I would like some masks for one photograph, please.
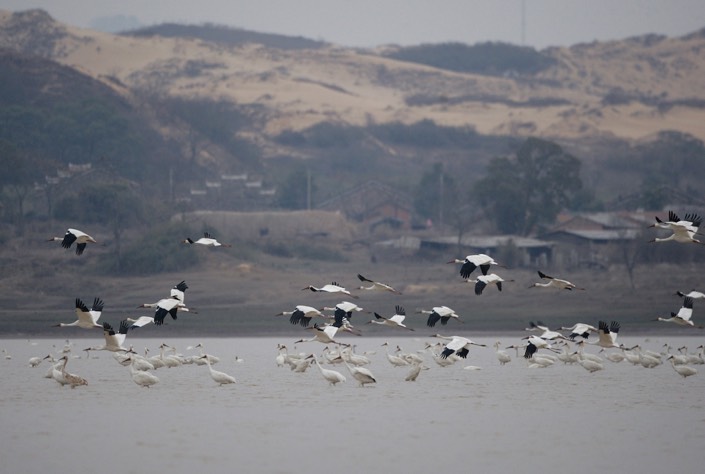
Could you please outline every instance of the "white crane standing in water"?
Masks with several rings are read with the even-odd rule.
[[[496,353],[496,356],[501,365],[505,365],[507,363],[511,362],[511,357],[506,351],[502,350],[500,350],[500,341],[496,341],[494,345]]]
[[[697,369],[684,365],[676,365],[674,360],[674,356],[672,355],[668,357],[674,370],[680,375],[684,378],[693,375],[697,374]]]
[[[207,353],[203,355],[199,359],[205,359],[211,378],[217,383],[221,386],[227,384],[231,384],[236,383],[236,379],[232,376],[223,372],[214,370],[211,365],[210,359]]]
[[[133,380],[137,385],[148,388],[160,382],[159,378],[155,375],[147,371],[138,370],[136,364],[136,359],[131,357],[130,364],[130,370],[131,376]]]
[[[333,386],[338,383],[346,382],[346,378],[341,374],[337,371],[323,368],[320,364],[316,356],[312,354],[306,358],[308,359],[312,358],[319,370],[324,379],[328,381],[331,386]]]
[[[343,358],[343,362],[351,374],[359,383],[361,388],[366,384],[376,383],[376,379],[372,372],[368,369],[364,367],[356,367],[352,366]]]
[[[63,378],[72,389],[77,386],[88,385],[87,381],[83,378],[77,375],[70,373],[66,370],[66,366],[68,361],[68,357],[69,356],[65,355],[58,360],[63,362],[60,369]]]

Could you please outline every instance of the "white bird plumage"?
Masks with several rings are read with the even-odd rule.
[[[128,320],[123,320],[120,324],[117,334],[110,324],[106,322],[103,323],[103,331],[105,342],[102,346],[94,346],[85,350],[105,350],[114,352],[121,351],[128,351],[128,349],[123,346],[129,326]]]
[[[685,297],[683,301],[682,305],[677,313],[671,312],[671,316],[668,318],[659,317],[655,320],[665,322],[670,322],[678,325],[702,328],[702,326],[695,326],[695,323],[691,320],[693,309],[693,297]]]
[[[539,269],[538,274],[542,280],[546,280],[546,282],[537,282],[532,284],[529,288],[552,288],[570,290],[585,290],[585,288],[581,288],[577,286],[568,280],[556,278],[543,273]]]
[[[313,292],[340,293],[342,293],[352,297],[353,298],[358,298],[358,296],[352,294],[347,290],[336,282],[332,282],[332,283],[324,285],[323,287],[317,287],[310,285],[301,290],[309,290]]]
[[[370,283],[370,286],[361,286],[357,289],[365,290],[385,292],[390,292],[394,294],[401,295],[401,292],[395,289],[391,286],[387,284],[375,281],[358,274],[357,276],[360,281],[364,283]]]
[[[82,255],[88,243],[98,243],[95,239],[86,233],[76,229],[69,228],[64,236],[65,237],[53,237],[47,240],[50,241],[60,241],[63,248],[68,249],[72,246],[75,241],[76,244],[76,255]]]
[[[459,273],[463,279],[468,279],[474,270],[479,267],[482,274],[487,275],[491,265],[495,265],[503,267],[503,265],[498,264],[493,258],[485,254],[472,254],[466,256],[463,260],[455,258],[446,263],[458,263],[462,264]]]
[[[225,244],[221,243],[216,239],[209,233],[205,232],[203,237],[195,241],[190,238],[187,238],[181,242],[185,243],[199,245],[210,247],[231,247],[231,244]]]
[[[101,315],[104,305],[103,301],[99,298],[96,297],[90,310],[80,298],[76,298],[75,303],[75,312],[77,316],[77,320],[71,323],[60,323],[55,326],[57,327],[64,327],[77,326],[85,329],[102,328],[103,326],[97,322]]]
[[[436,323],[440,321],[442,325],[447,325],[448,321],[452,318],[457,320],[458,322],[463,323],[463,321],[457,313],[452,309],[446,306],[438,306],[433,308],[430,310],[424,310],[422,309],[416,312],[423,314],[428,314],[427,325],[429,327],[434,327]]]
[[[476,279],[468,279],[464,281],[475,284],[474,291],[476,295],[481,295],[484,289],[489,285],[496,285],[497,289],[501,292],[503,287],[503,282],[511,282],[515,280],[505,280],[501,277],[494,273],[486,275],[478,275]]]
[[[311,354],[308,358],[312,358],[319,370],[324,379],[328,381],[331,386],[333,386],[338,383],[346,382],[346,378],[342,374],[337,371],[329,369],[323,368],[315,355]]]
[[[443,336],[439,334],[435,334],[434,337],[451,341],[444,346],[439,358],[445,359],[452,355],[455,355],[461,358],[467,358],[470,346],[474,345],[481,347],[487,347],[483,344],[477,343],[467,338],[460,336]]]
[[[211,378],[217,383],[221,386],[223,385],[236,383],[235,377],[220,371],[214,370],[211,365],[210,359],[207,353],[199,357],[206,361]]]
[[[702,218],[695,214],[686,214],[684,219],[681,220],[675,212],[669,211],[668,221],[663,221],[656,216],[656,223],[650,226],[669,230],[672,232],[667,238],[654,238],[649,243],[658,242],[674,241],[680,243],[691,243],[704,244],[694,236],[699,233],[699,228],[702,223]]]
[[[375,324],[382,325],[395,328],[401,328],[413,331],[414,329],[407,326],[402,322],[406,319],[406,314],[404,308],[396,304],[395,308],[396,312],[393,316],[386,318],[382,316],[375,312],[374,313],[376,319],[368,321],[368,324]]]

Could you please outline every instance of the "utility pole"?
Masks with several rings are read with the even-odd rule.
[[[443,163],[440,163],[439,183],[439,228],[443,230],[444,218],[444,174]]]
[[[526,0],[521,0],[521,45],[524,46],[526,45]]]

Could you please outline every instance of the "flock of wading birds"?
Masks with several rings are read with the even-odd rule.
[[[693,354],[685,347],[678,348],[678,353],[672,353],[669,344],[660,352],[644,350],[638,345],[628,348],[617,342],[620,325],[618,321],[598,321],[597,327],[583,322],[553,330],[539,321],[530,323],[526,330],[538,333],[521,338],[523,342],[504,349],[515,349],[517,358],[521,348],[530,368],[545,368],[557,363],[578,364],[590,372],[604,369],[603,357],[585,352],[584,348],[589,345],[600,346],[600,352],[614,348],[604,358],[615,363],[624,361],[650,368],[661,365],[666,358],[677,373],[685,378],[698,372],[692,365],[705,363],[704,346],[699,346]],[[140,355],[124,344],[129,330],[150,324],[163,325],[167,314],[176,321],[178,312],[195,312],[185,305],[186,282],[182,281],[172,288],[169,295],[154,303],[143,304],[138,308],[154,308],[154,315],[121,320],[117,332],[108,322],[98,323],[105,303],[96,297],[90,309],[80,298],[76,298],[76,322],[56,324],[60,327],[103,328],[104,344],[87,348],[85,352],[104,350],[113,352],[114,357],[122,366],[129,366],[133,381],[140,386],[148,387],[160,382],[153,372],[162,367],[174,367],[186,364],[206,365],[213,380],[220,386],[237,382],[232,375],[212,369],[220,358],[204,353],[201,343],[186,350],[200,349],[199,355],[185,356],[166,344],[159,345],[159,355]],[[371,353],[356,354],[355,345],[335,340],[337,335],[343,332],[361,335],[351,323],[354,313],[368,312],[353,302],[343,301],[332,307],[316,308],[300,304],[290,311],[283,311],[276,316],[288,316],[291,324],[302,326],[314,334],[311,338],[298,340],[294,343],[317,342],[326,345],[321,354],[305,353],[291,354],[285,345],[279,343],[276,364],[300,373],[315,364],[324,379],[332,385],[346,381],[346,376],[331,367],[342,364],[361,387],[377,382],[369,367]],[[398,346],[391,353],[387,343],[383,344],[389,363],[396,367],[409,367],[405,381],[414,381],[426,367],[424,355],[429,355],[439,366],[446,367],[466,358],[472,345],[486,347],[465,337],[435,335],[441,342],[427,343],[423,349],[406,353]],[[474,284],[475,295],[481,295],[488,286],[494,285],[500,292],[505,279],[490,271],[492,266],[504,267],[486,254],[475,254],[448,262],[460,264],[460,275],[466,281]],[[670,210],[668,222],[657,218],[652,227],[671,231],[667,238],[655,238],[651,242],[703,243],[696,238],[702,219],[694,214],[687,214],[683,220]],[[67,342],[58,360],[51,354],[43,358],[35,356],[28,361],[31,367],[38,367],[43,360],[51,360],[51,366],[46,375],[60,384],[75,387],[88,384],[85,379],[66,370],[72,346]],[[667,317],[656,320],[697,328],[692,319],[694,299],[705,299],[705,293],[693,290],[687,293],[676,291],[683,300],[680,309]],[[64,238],[54,237],[49,241],[60,241],[63,248],[69,249],[75,242],[77,255],[82,255],[88,243],[96,242],[89,234],[69,228]],[[463,321],[454,310],[445,305],[417,312],[429,315],[425,324],[432,328],[439,322],[445,327],[450,320]],[[404,324],[407,312],[397,304],[394,315],[386,317],[374,312],[374,319],[367,322],[402,330],[415,330]],[[583,290],[568,280],[552,277],[538,270],[540,280],[529,287],[559,290]],[[358,274],[361,291],[401,293],[389,285]],[[343,287],[334,282],[321,287],[309,286],[302,289],[359,298]],[[184,243],[212,247],[226,246],[207,233],[199,240],[185,239]],[[503,365],[513,360],[511,355],[501,348],[498,340],[494,345],[498,362]],[[320,318],[322,322],[309,325],[314,318]],[[589,340],[592,333],[597,333],[597,341]],[[470,371],[481,367],[466,366]],[[479,274],[470,278],[477,268]]]

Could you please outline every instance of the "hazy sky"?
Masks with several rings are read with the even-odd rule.
[[[0,0],[0,9],[15,11],[37,8],[45,9],[57,20],[76,26],[89,27],[95,19],[117,15],[134,16],[144,25],[168,22],[199,24],[207,22],[269,33],[276,33],[322,40],[342,45],[367,47],[388,44],[406,45],[455,41],[471,44],[486,41],[502,41],[522,45],[522,30],[525,38],[524,44],[541,49],[548,46],[569,46],[577,43],[624,38],[649,33],[679,36],[705,27],[705,0],[196,0]],[[525,5],[525,29],[522,29],[522,5]]]

